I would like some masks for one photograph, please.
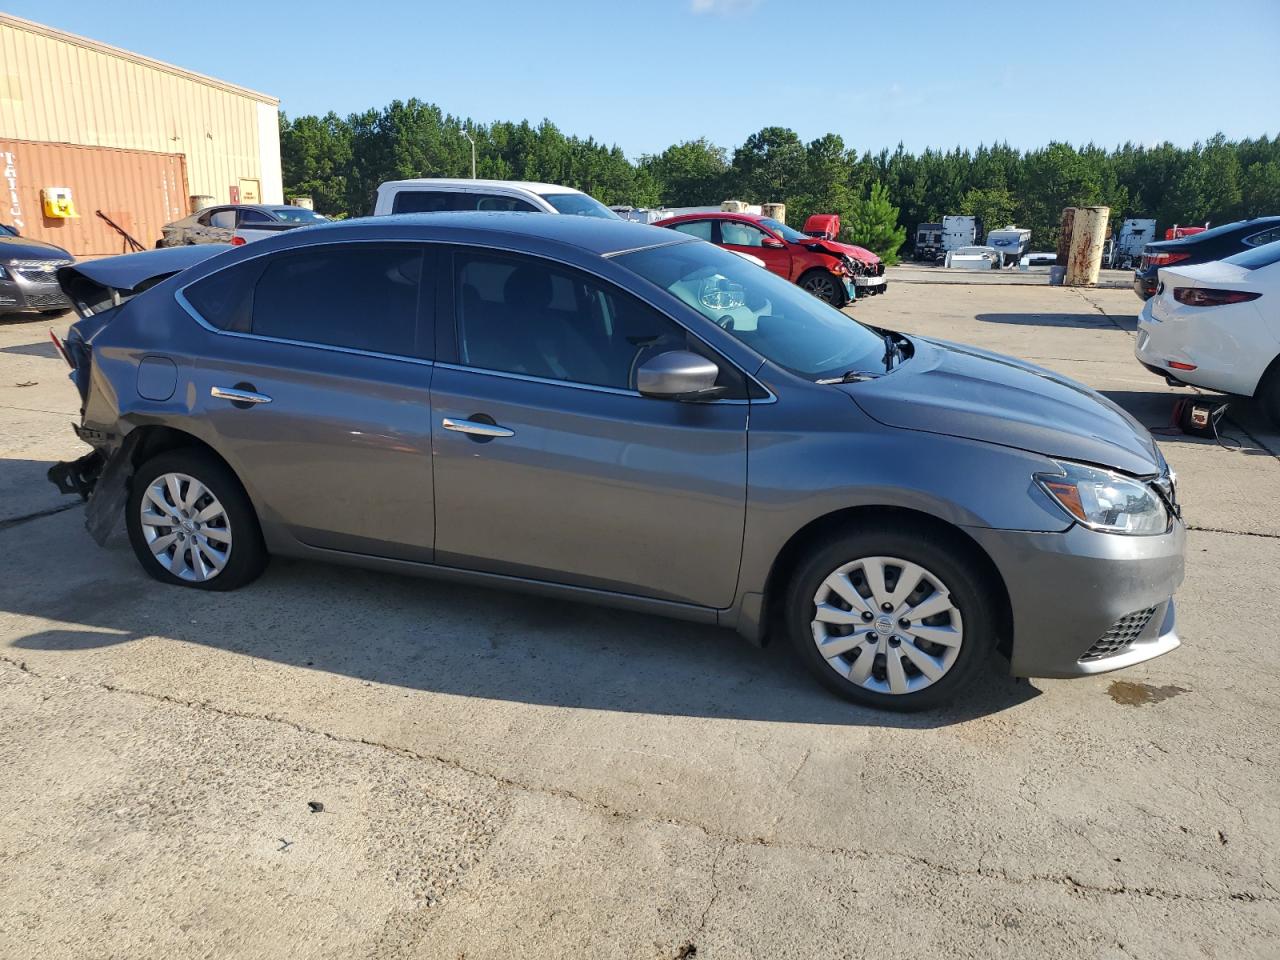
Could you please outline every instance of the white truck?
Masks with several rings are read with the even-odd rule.
[[[963,247],[976,245],[978,227],[977,218],[973,216],[949,215],[942,218],[942,229],[941,248],[940,252],[943,256],[947,253]]]
[[[1029,251],[1031,239],[1031,230],[1026,228],[1019,228],[1013,225],[990,231],[987,236],[987,245],[1000,251],[1002,258],[1001,266],[1017,265],[1025,254]]]
[[[1115,239],[1107,265],[1113,269],[1132,269],[1140,259],[1144,246],[1156,240],[1156,220],[1149,218],[1131,218],[1124,221]]]

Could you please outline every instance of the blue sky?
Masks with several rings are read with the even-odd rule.
[[[1190,143],[1220,130],[1230,137],[1280,134],[1280,104],[1273,75],[1280,44],[1280,0],[1183,0],[1051,3],[1040,0],[856,0],[602,0],[379,2],[244,3],[238,0],[107,3],[6,0],[5,11],[279,96],[286,113],[348,113],[415,96],[477,121],[551,118],[563,131],[619,144],[631,158],[700,135],[729,148],[765,125],[790,126],[806,140],[833,131],[858,150],[905,144],[913,150],[1006,140],[1020,148],[1056,139],[1112,145],[1125,141]]]

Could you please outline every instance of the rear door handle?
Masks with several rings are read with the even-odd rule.
[[[272,398],[267,395],[244,389],[212,386],[209,394],[214,398],[228,400],[236,404],[263,404],[272,402]]]
[[[513,437],[515,435],[513,430],[494,424],[470,420],[456,420],[445,417],[442,421],[442,425],[445,430],[462,433],[472,436],[489,439]]]

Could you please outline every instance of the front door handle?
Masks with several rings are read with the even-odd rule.
[[[486,439],[503,438],[508,438],[515,435],[513,430],[492,423],[488,423],[472,420],[456,420],[445,417],[442,421],[442,425],[445,430],[462,433],[472,436]]]
[[[238,387],[231,388],[212,386],[209,394],[214,398],[228,400],[237,405],[251,405],[269,403],[273,401],[270,396]]]

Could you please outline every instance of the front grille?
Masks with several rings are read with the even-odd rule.
[[[1157,608],[1153,606],[1130,614],[1120,618],[1079,658],[1080,662],[1093,661],[1117,655],[1127,649],[1133,641],[1139,637],[1150,621]]]
[[[60,291],[56,289],[49,291],[29,292],[26,297],[27,306],[33,309],[43,309],[66,308],[70,306],[69,302]]]
[[[71,261],[24,261],[12,263],[12,269],[24,279],[33,283],[56,284],[57,280],[56,275],[57,268],[66,264]]]

